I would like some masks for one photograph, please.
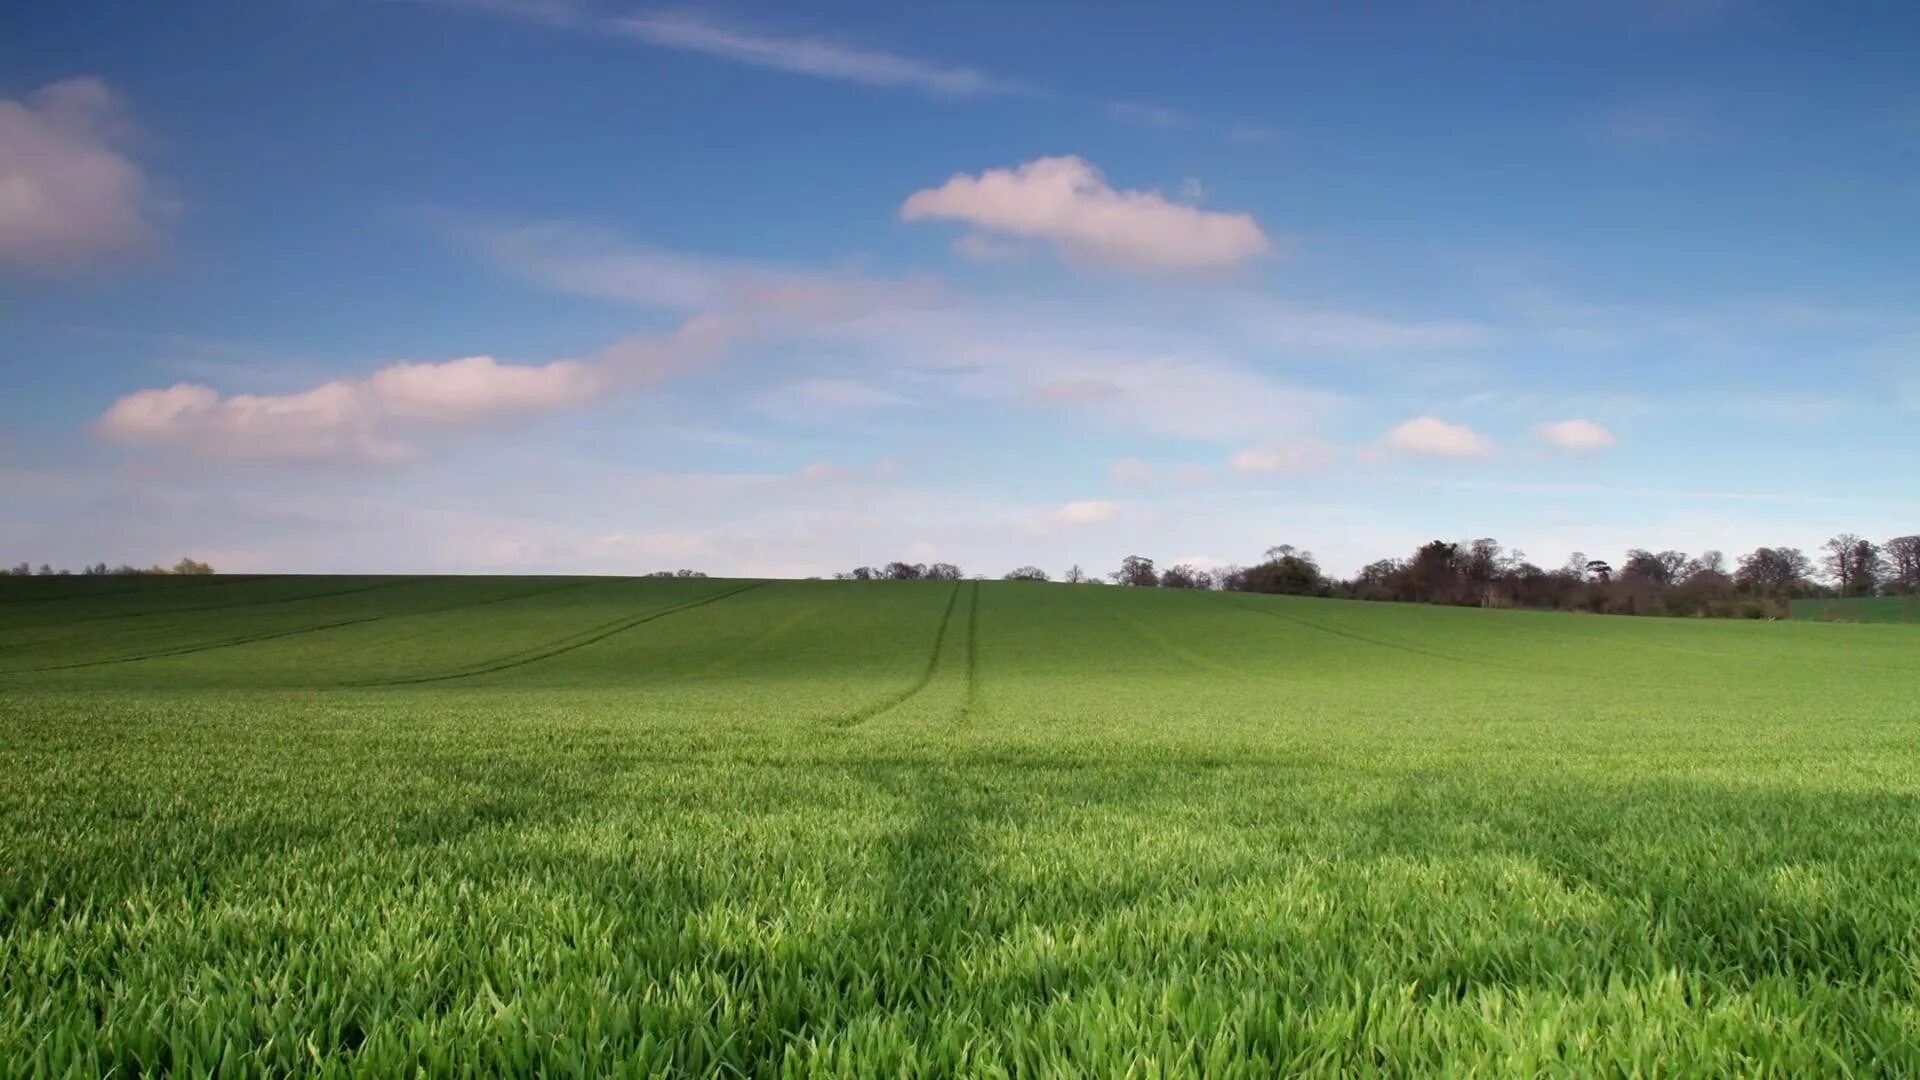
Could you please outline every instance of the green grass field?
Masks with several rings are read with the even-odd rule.
[[[1920,631],[1912,627],[1617,618],[1031,584],[271,577],[17,582],[0,587],[0,1074],[690,1074],[694,1075],[1871,1074],[1920,1073]]]
[[[1812,599],[1791,601],[1791,618],[1798,620],[1876,623],[1920,623],[1920,596],[1888,596],[1884,597],[1856,597],[1841,599]]]

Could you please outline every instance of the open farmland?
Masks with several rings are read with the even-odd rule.
[[[0,603],[0,1074],[484,1072],[903,1075],[1657,1072],[1920,1072],[1920,628],[1575,616],[1025,583],[266,577],[6,582]]]
[[[1791,601],[1791,617],[1798,620],[1875,623],[1920,623],[1920,596],[1826,598],[1797,600]]]

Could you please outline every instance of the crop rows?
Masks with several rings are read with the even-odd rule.
[[[260,578],[34,604],[0,593],[0,1075],[1110,1075],[1596,1074],[1897,1075],[1920,1072],[1920,636],[1914,627],[1618,619],[1030,584],[481,579],[381,583]]]

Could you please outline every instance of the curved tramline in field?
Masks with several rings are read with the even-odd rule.
[[[492,674],[543,661],[598,643],[645,624],[688,610],[720,601],[764,583],[749,582],[728,588],[718,588],[707,594],[669,604],[660,608],[614,619],[556,640],[508,654],[490,657],[456,671],[407,676],[353,684],[366,686],[397,685],[448,681]]]
[[[968,584],[956,582],[951,587],[924,664],[912,681],[897,691],[885,695],[846,714],[829,718],[828,722],[845,727],[857,726],[898,709],[922,694],[933,683],[937,672],[952,671],[956,662],[948,655],[956,649],[948,643],[954,638],[953,629],[963,596],[967,596],[966,613],[958,618],[966,638],[957,647],[962,652],[965,669],[962,676],[967,696],[970,700],[973,677],[978,582]]]
[[[313,579],[203,579],[33,603],[35,582],[0,587],[0,1073],[505,1073],[757,1075],[1631,1073],[1680,1062],[1709,1073],[1898,1074],[1920,1070],[1915,973],[1920,964],[1920,627],[1618,618],[1015,582],[853,582],[544,578]]]

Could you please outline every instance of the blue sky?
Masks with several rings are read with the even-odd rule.
[[[1553,566],[1576,549],[1612,559],[1629,546],[1743,549],[1920,530],[1920,7],[1741,2],[1365,5],[751,5],[639,6],[578,0],[237,0],[199,5],[38,5],[0,20],[0,557],[69,564],[202,557],[225,570],[623,572],[696,565],[717,573],[806,575],[905,556],[997,574],[1021,563],[1106,570],[1133,551],[1167,561],[1246,562],[1280,541],[1308,547],[1340,573],[1432,538],[1496,537]]]

